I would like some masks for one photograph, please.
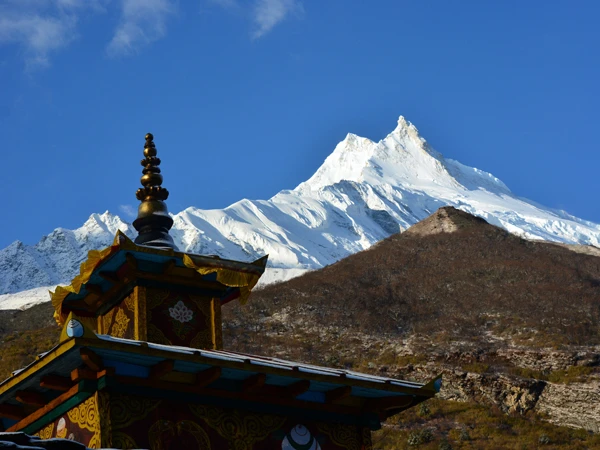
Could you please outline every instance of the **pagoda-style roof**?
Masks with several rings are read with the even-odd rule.
[[[75,334],[81,337],[68,337],[69,329],[76,330],[79,322],[70,321],[63,331],[62,342],[51,350],[39,356],[37,360],[0,384],[0,413],[6,429],[33,432],[56,418],[100,389],[107,388],[148,397],[178,398],[187,403],[194,402],[291,415],[334,418],[340,422],[359,424],[375,429],[379,429],[381,420],[434,396],[441,386],[439,378],[425,384],[411,382],[265,357],[226,351],[202,350],[184,347],[168,346],[95,334],[88,329]]]
[[[61,326],[71,311],[82,317],[95,317],[103,314],[120,301],[135,285],[148,285],[175,286],[179,289],[187,289],[195,293],[202,293],[208,296],[220,298],[223,304],[237,298],[240,302],[244,303],[266,268],[267,256],[250,263],[228,260],[215,256],[206,256],[184,253],[168,248],[159,248],[136,244],[120,231],[116,235],[112,245],[102,250],[93,250],[88,253],[88,259],[81,264],[79,275],[74,278],[69,286],[58,286],[50,298],[55,309],[54,317]]]

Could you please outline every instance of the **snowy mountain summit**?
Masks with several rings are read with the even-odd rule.
[[[191,207],[173,216],[174,224],[171,233],[179,249],[189,253],[212,254],[231,259],[251,260],[269,253],[269,268],[262,282],[286,279],[308,270],[322,267],[370,246],[391,234],[402,231],[427,217],[439,208],[449,205],[478,216],[513,233],[529,239],[541,239],[565,243],[600,246],[600,225],[579,219],[564,212],[548,209],[528,200],[515,196],[504,183],[491,174],[445,158],[429,146],[415,127],[401,116],[395,130],[378,143],[349,133],[312,177],[292,190],[283,190],[269,200],[242,200],[222,210],[203,210]],[[72,231],[59,228],[31,247],[18,241],[0,251],[0,295],[0,310],[40,301],[40,287],[68,283],[89,251],[109,245],[118,228],[131,237],[136,234],[131,225],[107,212],[101,215],[94,214],[81,228]]]
[[[450,160],[445,160],[441,154],[432,149],[419,134],[415,126],[400,116],[397,128],[379,143],[349,133],[312,177],[297,188],[301,190],[309,189],[314,190],[346,180],[373,185],[410,186],[428,187],[445,186],[453,189],[463,187],[474,188],[478,187],[487,188],[495,192],[510,193],[509,189],[499,180],[488,173],[467,167]]]

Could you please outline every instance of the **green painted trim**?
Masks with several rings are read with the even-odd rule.
[[[92,394],[88,392],[80,392],[45,415],[36,421],[20,430],[27,434],[32,434],[38,431],[58,418],[67,412],[72,408],[89,398]]]
[[[114,383],[114,379],[105,375],[98,380],[94,390],[100,391],[105,389],[108,387],[112,386]]]
[[[81,380],[78,385],[78,393],[53,409],[36,421],[20,430],[28,434],[35,433],[45,426],[51,423],[74,407],[81,403],[93,395],[97,390],[97,386],[100,380],[98,382],[93,380]],[[101,380],[105,378],[104,376]]]

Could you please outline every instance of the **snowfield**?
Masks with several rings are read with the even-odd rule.
[[[219,255],[224,258],[249,261],[269,253],[269,266],[262,282],[267,283],[291,278],[307,271],[323,267],[351,254],[368,248],[379,240],[405,229],[428,216],[442,206],[452,206],[478,216],[515,234],[526,238],[600,247],[600,225],[579,219],[564,212],[546,208],[532,201],[515,196],[505,184],[491,174],[446,158],[429,146],[415,127],[401,116],[394,131],[378,143],[349,133],[338,145],[312,177],[292,190],[281,191],[269,200],[242,200],[220,210],[202,210],[192,206],[173,216],[174,224],[171,234],[180,250],[192,253]],[[75,230],[57,229],[31,247],[18,241],[0,251],[0,309],[18,309],[49,300],[47,290],[58,284],[68,284],[76,274],[88,251],[109,246],[118,228],[133,239],[135,231],[132,225],[109,213],[92,215],[81,228]]]

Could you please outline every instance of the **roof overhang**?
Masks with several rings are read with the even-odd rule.
[[[152,397],[179,398],[183,401],[234,407],[263,412],[301,416],[363,425],[375,430],[388,417],[434,396],[439,390],[441,381],[439,377],[425,385],[338,369],[327,368],[277,359],[223,351],[212,351],[162,345],[98,335],[94,338],[69,338],[0,384],[0,413],[5,428],[11,431],[34,432],[98,390],[107,389]]]

